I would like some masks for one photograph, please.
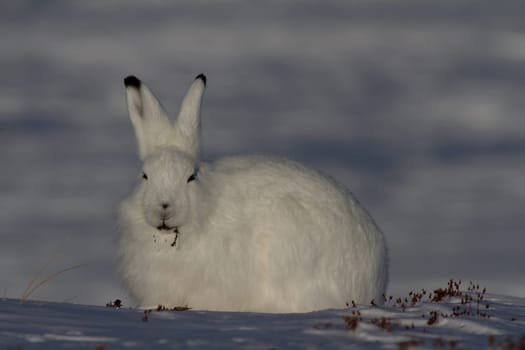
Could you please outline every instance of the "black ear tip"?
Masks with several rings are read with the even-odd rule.
[[[127,88],[128,87],[140,88],[141,84],[141,82],[136,76],[130,75],[124,79],[124,84]]]
[[[207,81],[207,79],[205,75],[201,73],[201,74],[198,75],[195,79],[195,80],[199,79],[202,80],[205,85],[206,85]]]

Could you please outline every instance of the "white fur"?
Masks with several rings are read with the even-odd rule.
[[[135,192],[122,203],[120,210],[121,231],[119,240],[120,272],[132,296],[141,305],[188,306],[195,309],[271,312],[302,312],[330,308],[342,308],[353,300],[357,303],[381,302],[388,282],[388,264],[386,244],[383,236],[373,220],[348,190],[330,178],[290,160],[257,156],[239,156],[222,159],[210,164],[199,162],[200,124],[200,106],[205,86],[203,79],[196,78],[184,99],[176,124],[171,124],[159,102],[142,82],[139,89],[128,85],[127,93],[130,116],[134,126],[147,180],[142,180]],[[198,169],[196,181],[186,181]],[[166,230],[155,228],[161,224],[164,215]],[[175,229],[179,231],[174,247]],[[170,206],[162,210],[162,202]]]

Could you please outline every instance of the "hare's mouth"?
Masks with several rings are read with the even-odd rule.
[[[171,231],[175,232],[177,231],[177,227],[175,226],[169,226],[164,219],[161,224],[156,227],[159,231]]]

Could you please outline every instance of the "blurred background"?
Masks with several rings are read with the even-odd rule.
[[[492,292],[525,297],[525,119],[525,26],[523,1],[455,1],[268,1],[254,5],[241,1],[19,1],[0,4],[0,290],[1,296],[19,298],[30,279],[53,257],[48,273],[79,264],[83,266],[64,274],[35,293],[33,298],[101,305],[117,297],[132,306],[115,273],[116,209],[120,200],[130,193],[140,174],[133,131],[128,119],[122,78],[132,73],[142,78],[156,93],[172,116],[176,115],[182,97],[194,77],[203,71],[209,78],[203,109],[203,150],[205,160],[238,153],[266,153],[289,157],[321,170],[347,185],[370,211],[385,234],[390,247],[391,271],[389,294],[402,295],[412,289],[441,287],[451,278],[475,281]]]

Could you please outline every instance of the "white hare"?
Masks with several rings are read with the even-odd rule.
[[[132,297],[142,306],[163,305],[167,307],[186,306],[196,309],[271,312],[302,312],[330,308],[342,308],[353,300],[358,303],[382,302],[388,279],[388,264],[386,244],[383,236],[373,220],[348,190],[329,177],[289,160],[259,156],[237,156],[222,159],[210,164],[199,161],[200,133],[200,109],[207,78],[201,74],[195,79],[182,103],[177,121],[172,124],[162,106],[147,86],[134,76],[125,78],[129,113],[135,132],[143,168],[142,179],[135,192],[120,205],[119,263],[121,275]]]

